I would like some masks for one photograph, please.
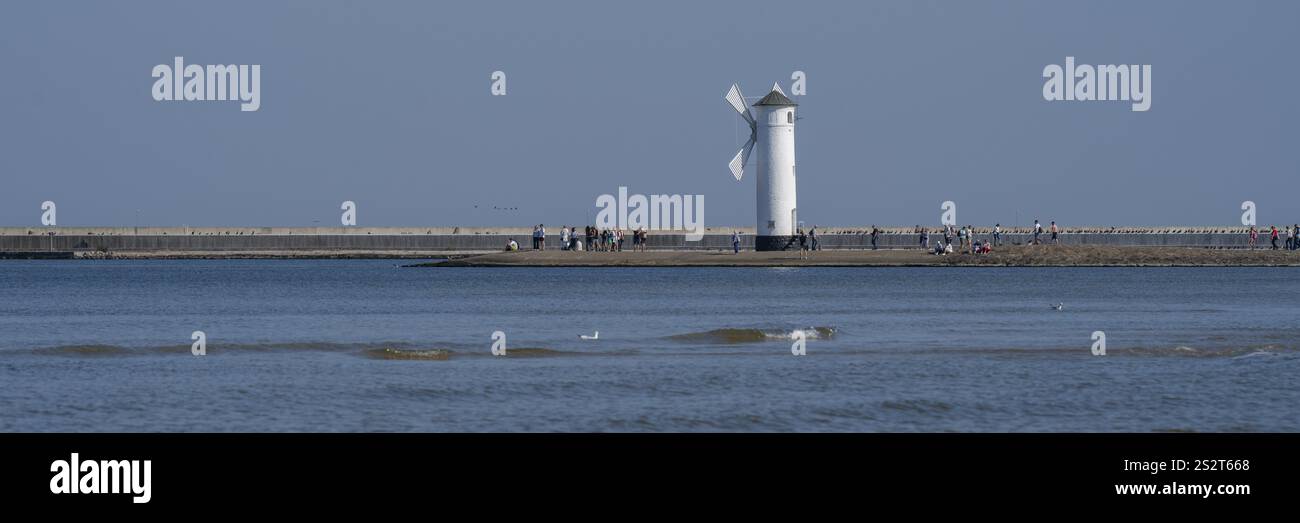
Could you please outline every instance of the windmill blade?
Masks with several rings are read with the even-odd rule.
[[[723,98],[749,123],[751,129],[755,127],[756,123],[745,102],[745,99],[737,84],[733,84],[730,89]]]
[[[733,175],[738,182],[742,179],[744,166],[748,163],[748,160],[756,142],[755,136],[751,136],[745,145],[740,149],[729,163],[729,167]]]

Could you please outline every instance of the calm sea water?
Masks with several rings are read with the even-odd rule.
[[[395,261],[230,260],[226,261],[0,261],[0,431],[1300,431],[1300,268],[400,268]],[[791,355],[791,331],[806,330],[806,356]],[[206,332],[207,356],[191,356],[191,332]],[[492,332],[505,332],[507,358],[491,356]],[[1093,356],[1093,331],[1105,332],[1107,355]]]

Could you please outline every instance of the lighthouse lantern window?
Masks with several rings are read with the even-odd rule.
[[[787,111],[787,122],[792,124],[794,120],[793,113],[792,109],[791,111]]]

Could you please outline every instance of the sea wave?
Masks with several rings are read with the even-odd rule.
[[[701,356],[742,357],[758,354],[777,354],[756,344],[790,339],[800,330],[810,339],[828,339],[838,335],[834,327],[813,327],[804,329],[724,328],[669,336],[633,348],[572,350],[543,347],[510,347],[505,357],[532,358],[572,356],[603,357],[637,355],[655,357]],[[207,355],[236,354],[298,354],[311,351],[342,354],[382,360],[443,360],[451,358],[494,358],[486,346],[436,342],[431,343],[387,342],[348,343],[318,342],[211,344],[207,347]],[[891,346],[873,345],[868,342],[867,346],[838,344],[821,347],[816,354],[839,357],[907,356],[912,355],[967,357],[1093,357],[1088,347],[1036,346],[1014,347]],[[1168,358],[1228,358],[1244,360],[1272,360],[1276,355],[1276,362],[1289,362],[1300,356],[1300,346],[1274,343],[1246,343],[1178,344],[1173,343],[1166,345],[1145,345],[1107,348],[1107,357]],[[0,356],[28,355],[80,358],[139,357],[150,356],[190,356],[190,345],[130,346],[103,344],[69,344],[29,349],[0,350]]]
[[[233,343],[207,344],[206,354],[235,353],[281,352],[351,352],[390,348],[401,350],[412,348],[409,344],[397,342],[369,343],[299,342],[273,342],[269,343]],[[105,344],[70,344],[57,346],[43,347],[15,352],[49,356],[88,357],[115,356],[144,356],[177,354],[190,355],[192,350],[191,345],[130,346]]]
[[[398,349],[387,347],[385,348],[377,348],[364,350],[362,354],[373,359],[394,360],[440,361],[448,360],[451,354],[451,350],[443,349],[411,350],[407,349]]]
[[[446,360],[454,353],[459,357],[492,356],[486,347],[480,350],[448,343],[431,346],[424,344],[417,345],[405,342],[342,343],[330,342],[273,342],[269,343],[210,344],[206,348],[206,355],[249,353],[296,353],[313,351],[352,354],[366,358],[388,360]],[[191,345],[130,346],[101,344],[72,344],[15,351],[0,351],[0,355],[30,354],[40,356],[89,357],[119,357],[171,355],[191,355]],[[606,355],[624,353],[620,352],[589,353],[559,350],[542,347],[508,348],[506,357],[527,358],[588,354]]]
[[[110,345],[84,344],[79,344],[75,345],[70,345],[33,349],[31,352],[35,354],[78,357],[95,357],[118,356],[126,356],[132,353],[131,349],[125,347]]]
[[[714,343],[729,344],[752,343],[783,339],[792,339],[799,333],[803,334],[806,339],[828,339],[836,335],[836,327],[823,327],[793,328],[789,329],[737,328],[724,328],[667,336],[672,340],[689,343]]]
[[[1220,357],[1237,358],[1252,356],[1281,354],[1295,352],[1294,349],[1274,344],[1266,344],[1264,345],[1226,345],[1194,347],[1185,345],[1123,348],[1109,350],[1108,354],[1115,354],[1139,356],[1175,357],[1191,357],[1214,358]]]
[[[568,354],[576,354],[569,351],[564,351],[546,348],[525,347],[523,348],[508,348],[505,355],[507,357],[537,357],[558,356]]]

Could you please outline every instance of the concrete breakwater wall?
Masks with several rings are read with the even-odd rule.
[[[502,232],[471,234],[356,233],[338,234],[197,234],[87,234],[83,231],[57,229],[31,229],[31,234],[0,234],[0,252],[102,252],[106,253],[189,252],[294,252],[317,251],[334,252],[363,251],[372,252],[395,251],[436,253],[500,251],[512,237],[524,249],[531,248],[530,230],[522,229],[517,233]],[[1183,231],[1185,232],[1068,232],[1060,234],[1060,244],[1069,245],[1152,246],[1226,248],[1246,248],[1249,239],[1244,232]],[[662,234],[651,232],[648,248],[670,250],[731,249],[730,234],[707,233],[702,240],[691,242],[683,234]],[[869,234],[827,233],[819,235],[821,249],[866,249],[871,247]],[[878,247],[887,249],[919,248],[919,234],[894,230],[878,237]],[[1024,244],[1032,241],[1032,233],[1018,232],[1002,234],[1002,244]],[[751,234],[741,234],[741,249],[751,249],[755,237]],[[548,248],[558,248],[560,240],[558,234],[547,234]],[[1258,245],[1266,247],[1270,244],[1266,235],[1262,234]],[[991,235],[987,232],[976,235],[976,239],[985,240]],[[630,234],[625,240],[624,249],[631,249]],[[931,246],[942,236],[931,233]],[[1040,237],[1043,242],[1050,241],[1050,233]]]

